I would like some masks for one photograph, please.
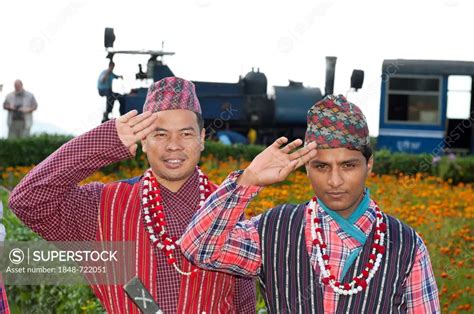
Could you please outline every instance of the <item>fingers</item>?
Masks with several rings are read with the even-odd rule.
[[[138,111],[136,110],[132,110],[123,115],[118,118],[117,117],[117,121],[124,123],[125,123],[131,119],[133,117],[137,115]]]
[[[311,142],[311,143],[304,147],[290,154],[289,155],[290,160],[293,160],[304,157],[306,155],[310,152],[316,149],[316,144],[315,142]]]
[[[308,152],[301,157],[290,161],[286,166],[282,168],[279,174],[280,178],[281,181],[285,179],[290,173],[294,171],[308,162],[314,157],[316,156],[317,152],[314,148]]]
[[[129,147],[129,150],[132,156],[135,156],[136,154],[136,153],[138,146],[137,144],[133,144],[133,145]]]
[[[153,124],[157,117],[156,113],[151,115],[143,117],[137,116],[131,119],[129,122],[130,125],[133,122],[130,122],[133,119],[141,117],[139,118],[141,119],[134,120],[139,122],[132,126],[133,133],[136,134],[141,131],[147,128]]]
[[[146,111],[141,114],[134,116],[127,121],[127,122],[130,127],[134,127],[135,126],[141,122],[152,116],[152,112],[148,111]]]
[[[297,162],[293,170],[294,170],[302,166],[307,163],[313,158],[317,155],[317,150],[314,149],[312,150],[302,157],[298,159],[292,160]]]
[[[152,120],[150,124],[146,127],[140,130],[134,134],[136,140],[140,140],[143,139],[150,133],[155,129],[155,125],[153,123],[154,120]]]
[[[293,171],[296,169],[297,169],[298,160],[294,160],[292,161],[291,161],[284,167],[280,170],[279,175],[279,180],[282,181]]]
[[[313,150],[317,148],[317,144],[316,142],[312,142],[308,144],[309,145],[304,146],[310,150]]]
[[[293,150],[300,146],[301,146],[302,142],[303,143],[301,139],[297,139],[295,140],[281,149],[282,152],[286,154],[291,152]]]
[[[271,147],[278,148],[278,149],[283,145],[286,143],[287,143],[288,139],[285,137],[281,137],[279,138],[273,143],[268,147]]]

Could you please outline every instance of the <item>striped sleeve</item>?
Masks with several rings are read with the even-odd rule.
[[[429,256],[427,249],[421,238],[417,235],[417,246],[418,248],[412,270],[408,276],[404,295],[407,302],[408,313],[440,313],[440,308],[438,291]]]
[[[196,213],[181,240],[181,248],[185,256],[192,262],[198,266],[206,269],[223,271],[234,275],[251,276],[257,276],[261,264],[260,244],[257,228],[260,216],[254,217],[250,220],[240,221],[244,210],[252,198],[256,196],[261,187],[251,186],[240,186],[235,182],[242,171],[237,171],[232,173],[206,201],[202,208]]]

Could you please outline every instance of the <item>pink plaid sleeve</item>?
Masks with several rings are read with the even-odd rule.
[[[72,140],[65,144],[27,174],[11,193],[9,201],[9,205],[13,212],[29,227],[45,239],[51,241],[68,241],[95,240],[100,197],[103,187],[103,183],[93,183],[82,186],[78,185],[81,181],[102,167],[126,158],[130,157],[129,151],[122,143],[117,134],[114,120],[107,122]]]
[[[427,249],[421,238],[418,235],[417,242],[418,247],[413,267],[407,279],[405,293],[405,298],[407,303],[408,313],[440,313],[439,297],[436,283]]]
[[[259,238],[257,229],[259,217],[255,217],[250,220],[240,221],[244,210],[248,204],[261,188],[253,186],[240,186],[236,184],[236,180],[241,171],[232,173],[206,201],[203,207],[196,213],[181,240],[181,248],[185,256],[192,262],[200,267],[211,270],[218,270],[237,275],[248,276],[257,276],[261,264],[261,258]]]

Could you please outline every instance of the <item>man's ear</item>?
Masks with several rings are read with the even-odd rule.
[[[371,176],[370,175],[372,171],[374,162],[373,155],[369,158],[369,159],[367,163],[368,168],[367,171],[367,176]]]
[[[206,130],[203,128],[201,131],[200,138],[201,136],[201,153],[205,148],[205,142]]]
[[[142,139],[141,142],[142,147],[142,151],[145,153],[147,152],[147,148],[146,146],[147,142],[146,138],[144,139]]]

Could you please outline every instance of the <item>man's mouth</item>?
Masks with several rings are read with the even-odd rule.
[[[184,162],[184,159],[166,159],[164,160],[166,163],[175,164],[180,164]]]
[[[168,159],[164,159],[165,166],[169,169],[176,169],[180,168],[183,164],[185,160],[186,159],[176,158],[172,158]]]
[[[327,192],[328,195],[332,198],[340,198],[345,194],[347,193],[344,192],[335,191],[333,192]]]

